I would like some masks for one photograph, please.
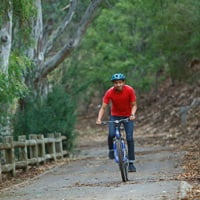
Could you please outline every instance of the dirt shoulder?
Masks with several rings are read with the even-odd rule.
[[[194,187],[188,195],[188,199],[200,199],[200,130],[200,82],[193,85],[183,84],[175,86],[170,85],[169,81],[165,81],[167,82],[161,86],[158,91],[151,94],[152,95],[144,96],[141,101],[141,106],[139,111],[140,115],[139,115],[137,123],[140,128],[139,135],[143,133],[149,137],[152,137],[160,135],[160,139],[156,141],[151,139],[150,143],[159,144],[166,146],[175,146],[181,150],[185,151],[186,153],[184,157],[183,168],[184,169],[183,173],[179,175],[178,179],[186,181]]]

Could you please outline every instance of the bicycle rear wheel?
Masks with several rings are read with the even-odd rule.
[[[119,167],[121,174],[121,175],[123,182],[129,181],[128,180],[128,164],[125,160],[124,162],[124,155],[122,147],[121,139],[117,139],[119,140],[116,140],[116,145],[119,161]]]

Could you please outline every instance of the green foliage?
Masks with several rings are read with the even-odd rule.
[[[63,135],[67,136],[67,141],[64,146],[69,150],[73,148],[73,142],[75,135],[73,131],[76,117],[75,118],[75,114],[76,102],[64,91],[63,87],[57,86],[48,94],[47,98],[43,99],[31,97],[25,99],[23,103],[24,107],[16,113],[14,120],[14,135],[16,136],[24,134],[26,135],[33,134],[45,134],[58,132]]]
[[[21,49],[29,47],[33,42],[31,36],[32,27],[31,25],[33,21],[33,19],[36,15],[35,1],[19,0],[13,0],[13,42],[13,46],[16,45],[15,49],[16,48]]]
[[[19,57],[17,54],[13,53],[12,53],[10,57],[10,61],[8,71],[8,75],[4,74],[5,73],[0,72],[0,104],[12,103],[14,99],[21,97],[27,92],[27,89],[23,81],[23,71],[26,67],[30,66],[30,61],[25,57]]]
[[[25,57],[19,56],[15,53],[12,53],[10,57],[10,61],[8,70],[8,74],[6,76],[4,73],[0,72],[0,124],[4,124],[7,123],[5,118],[12,114],[12,109],[14,108],[17,99],[24,96],[24,95],[28,93],[28,90],[24,82],[23,77],[23,70],[29,66],[30,66],[30,61]]]
[[[135,2],[126,0],[127,1],[120,1],[111,9],[104,9],[91,28],[88,29],[87,34],[83,41],[79,55],[81,63],[80,69],[88,79],[92,79],[99,87],[104,81],[105,85],[100,89],[104,89],[110,86],[110,78],[113,73],[120,72],[125,73],[127,76],[130,84],[132,84],[136,87],[145,90],[150,86],[145,83],[149,82],[149,73],[155,66],[149,64],[149,60],[144,54],[146,51],[147,36],[151,34],[151,30],[148,34],[148,31],[149,25],[144,28],[149,11],[145,16],[144,12],[145,8],[142,7],[138,1],[137,7]]]
[[[170,76],[172,80],[177,80],[181,81],[187,79],[190,74],[186,66],[193,57],[199,57],[200,41],[200,17],[199,12],[200,8],[200,4],[198,0],[187,0],[173,1],[169,0],[153,1],[142,0],[138,1],[124,0],[120,0],[111,6],[105,7],[88,30],[79,50],[75,54],[77,59],[72,61],[71,66],[77,65],[82,77],[93,82],[93,90],[96,88],[103,91],[110,86],[110,78],[113,73],[120,72],[125,73],[129,84],[133,85],[137,90],[148,91],[166,77]]]
[[[36,14],[35,6],[34,5],[34,1],[20,0],[13,0],[13,15],[15,19],[17,18],[20,24],[23,25],[28,25],[28,22],[29,24],[31,18]]]
[[[10,9],[10,6],[8,1],[6,0],[2,0],[0,6],[0,27],[2,24],[2,20],[3,18],[7,18],[8,17],[7,14],[8,9]]]
[[[4,20],[2,19],[7,19],[9,15],[8,14],[9,11],[11,16],[12,13],[13,32],[14,30],[13,38],[18,41],[21,37],[23,40],[22,44],[30,44],[31,39],[30,35],[31,31],[31,26],[30,26],[32,18],[35,16],[36,12],[34,1],[20,0],[14,0],[10,2],[6,0],[2,0],[0,6],[0,27]]]
[[[184,80],[188,77],[189,73],[187,65],[194,57],[199,57],[200,55],[199,51],[200,47],[200,14],[199,16],[200,2],[198,1],[193,1],[189,0],[185,1],[184,0],[180,1],[177,1],[177,3],[171,3],[161,12],[157,13],[157,20],[158,24],[155,25],[155,29],[153,37],[154,42],[152,46],[157,52],[159,49],[163,56],[164,55],[169,66],[170,74],[173,80],[180,80],[178,81]]]

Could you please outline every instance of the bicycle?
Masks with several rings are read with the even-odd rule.
[[[113,140],[113,146],[114,152],[115,162],[118,163],[121,174],[122,180],[124,182],[128,181],[128,161],[127,150],[125,141],[123,137],[122,130],[124,133],[124,127],[121,126],[121,123],[124,122],[124,123],[128,122],[129,118],[125,118],[125,119],[110,121],[102,121],[102,124],[106,124],[113,123],[115,124],[115,136]]]

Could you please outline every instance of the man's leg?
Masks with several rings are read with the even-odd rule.
[[[115,127],[114,123],[109,123],[109,127],[108,142],[109,154],[109,158],[112,159],[114,159],[114,154],[113,143],[113,139],[115,135]],[[112,121],[116,119],[112,116],[110,116],[110,121]]]
[[[128,152],[129,166],[129,171],[132,172],[136,172],[136,169],[134,165],[133,164],[133,163],[135,159],[134,141],[133,137],[134,123],[133,121],[128,121],[130,122],[124,123],[125,130],[126,132],[126,136],[128,148]]]

